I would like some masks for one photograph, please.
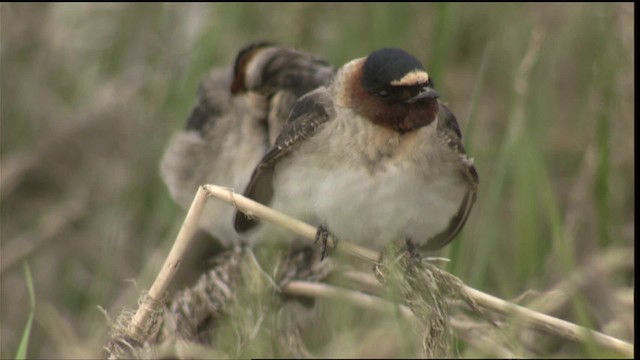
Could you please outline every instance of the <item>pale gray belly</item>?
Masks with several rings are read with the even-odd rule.
[[[464,184],[452,167],[451,171],[439,171],[438,175],[418,177],[391,163],[372,175],[364,168],[355,168],[346,164],[334,164],[329,168],[311,166],[314,161],[298,161],[294,158],[287,162],[286,172],[277,172],[274,181],[276,192],[272,206],[277,209],[314,225],[324,224],[340,239],[353,242],[379,250],[388,242],[402,242],[407,236],[418,244],[422,244],[430,238],[445,229],[461,204],[466,189]]]

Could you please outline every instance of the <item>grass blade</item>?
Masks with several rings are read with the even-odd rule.
[[[31,329],[34,317],[35,309],[35,294],[34,290],[33,281],[30,269],[26,261],[23,266],[28,290],[29,294],[30,306],[30,310],[28,319],[18,348],[16,354],[15,359],[25,359],[27,356],[27,352]]]

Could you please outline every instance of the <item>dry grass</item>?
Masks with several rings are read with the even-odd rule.
[[[384,292],[395,301],[395,305],[361,293],[352,293],[321,284],[292,281],[301,276],[300,269],[306,273],[303,279],[323,280],[327,275],[319,276],[313,269],[319,259],[305,256],[305,250],[276,255],[276,276],[271,277],[249,249],[237,248],[230,255],[224,254],[217,259],[221,264],[201,277],[196,286],[183,292],[170,301],[168,314],[161,319],[167,289],[184,257],[186,250],[192,241],[207,198],[214,197],[236,207],[246,213],[275,223],[311,241],[316,241],[313,227],[226,189],[213,185],[199,187],[176,240],[148,294],[142,296],[137,311],[132,316],[127,309],[121,314],[105,349],[110,358],[137,357],[158,357],[155,353],[149,355],[149,350],[158,347],[173,350],[181,348],[171,346],[177,341],[200,345],[212,346],[212,350],[219,351],[222,345],[211,340],[220,329],[221,317],[228,316],[233,324],[249,323],[249,330],[235,331],[245,334],[243,344],[226,356],[237,357],[255,351],[256,328],[263,328],[262,318],[283,309],[281,301],[273,301],[273,295],[309,296],[315,298],[333,298],[354,303],[360,306],[390,312],[406,303],[403,315],[412,314],[417,318],[422,339],[422,355],[428,358],[452,357],[451,340],[450,300],[461,300],[494,327],[495,338],[499,339],[501,326],[482,313],[480,306],[505,316],[505,322],[518,321],[522,324],[560,338],[600,347],[621,355],[633,357],[633,345],[606,335],[505,301],[466,286],[457,278],[433,265],[429,261],[403,251],[397,256],[392,256],[398,249],[390,249],[382,256],[342,239],[338,247],[335,243],[331,246],[341,252],[374,264],[376,277],[384,286]],[[284,348],[268,355],[272,356],[301,347],[281,339],[295,338],[294,344],[304,344],[297,333],[275,331]],[[241,294],[247,290],[252,291],[250,303],[262,304],[257,311],[248,310]],[[500,348],[516,357],[530,357],[531,353],[522,350],[514,352],[509,344],[503,344]],[[240,311],[229,312],[230,303],[240,303]],[[579,279],[569,279],[564,287],[575,286]],[[259,314],[258,318],[251,318],[248,322],[246,314]],[[362,274],[351,279],[363,279],[369,275]],[[543,303],[546,298],[537,298],[538,303]],[[372,280],[363,280],[364,284],[371,284]],[[259,349],[259,353],[265,354],[266,349]],[[266,303],[261,299],[272,299]],[[154,335],[161,331],[163,336]],[[186,356],[177,351],[178,356]]]
[[[634,4],[23,4],[2,3],[0,13],[0,357],[14,357],[30,312],[26,284],[20,263],[28,260],[37,302],[27,355],[31,357],[98,357],[109,335],[101,306],[113,317],[124,306],[131,306],[156,275],[180,226],[185,212],[172,202],[158,175],[158,162],[172,132],[182,127],[195,98],[197,82],[209,67],[228,63],[243,45],[266,37],[316,53],[338,65],[388,44],[403,48],[423,59],[438,89],[459,118],[468,149],[481,176],[478,200],[462,235],[443,252],[451,261],[445,269],[475,288],[508,299],[524,293],[558,290],[571,294],[552,301],[552,315],[631,342],[633,338],[633,292],[634,264],[629,250],[617,266],[591,273],[591,263],[609,259],[609,254],[634,247],[634,11]],[[394,317],[383,317],[339,301],[321,300],[324,323],[304,328],[304,342],[315,356],[399,356],[412,354],[401,335],[406,326]],[[558,340],[535,331],[523,334],[518,324],[506,323],[503,340],[470,323],[465,338],[520,344],[500,354],[526,353],[539,357],[575,356],[604,357],[613,355],[596,347]],[[218,250],[203,239],[182,266],[173,292],[193,285],[212,267],[205,261]],[[513,86],[535,28],[542,33],[537,56],[529,69],[525,96]],[[492,355],[461,336],[452,347],[463,357]],[[233,336],[220,335],[232,348]]]

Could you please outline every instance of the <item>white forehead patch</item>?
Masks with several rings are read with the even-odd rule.
[[[429,75],[423,70],[417,70],[417,69],[410,72],[398,80],[393,80],[391,83],[392,86],[410,86],[414,85],[423,84],[429,81]]]

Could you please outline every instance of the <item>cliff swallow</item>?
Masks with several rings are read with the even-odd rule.
[[[296,100],[302,95],[320,86],[328,84],[335,71],[328,63],[307,53],[266,43],[260,43],[246,47],[238,53],[233,67],[213,69],[200,83],[197,103],[187,120],[186,128],[173,137],[161,161],[160,169],[162,178],[176,202],[186,209],[190,206],[198,186],[209,183],[243,190],[247,184],[254,166],[274,142]],[[228,246],[239,238],[233,228],[233,208],[220,202],[207,201],[199,226]]]
[[[294,106],[286,124],[274,144],[257,165],[245,191],[245,195],[271,207],[319,227],[318,236],[327,229],[337,238],[380,249],[389,242],[404,241],[426,251],[442,248],[457,235],[465,223],[476,198],[478,176],[471,159],[466,156],[461,139],[461,133],[455,117],[446,105],[439,101],[432,80],[419,60],[401,49],[385,48],[373,52],[366,57],[353,60],[340,68],[329,86],[319,88],[300,98]],[[285,236],[284,230],[270,224],[259,224],[258,220],[237,211],[234,226],[240,234],[257,226],[256,230],[244,235],[252,242]]]

